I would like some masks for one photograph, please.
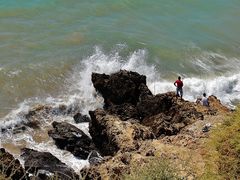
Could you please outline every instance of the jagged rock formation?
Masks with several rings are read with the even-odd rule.
[[[125,120],[134,119],[140,122],[144,125],[150,127],[156,137],[163,135],[170,135],[177,134],[182,128],[191,123],[195,120],[204,118],[201,112],[198,112],[192,104],[186,101],[178,101],[174,93],[159,94],[155,96],[153,95],[146,85],[146,77],[134,72],[124,71],[123,70],[119,72],[111,75],[93,73],[92,78],[93,84],[97,91],[103,95],[105,104],[105,110],[110,114],[117,115],[121,120]],[[93,122],[91,127],[95,126]],[[95,135],[91,132],[92,136]]]
[[[88,172],[87,179],[100,179],[104,177],[104,179],[120,179],[122,173],[128,173],[132,162],[146,163],[148,156],[154,156],[156,152],[174,158],[181,166],[179,155],[172,155],[170,151],[174,152],[175,144],[178,148],[183,147],[179,152],[186,153],[190,153],[191,149],[195,150],[201,147],[200,139],[206,137],[199,126],[197,132],[194,128],[203,124],[213,116],[223,112],[227,114],[230,110],[221,105],[220,101],[212,96],[208,97],[211,105],[209,108],[203,107],[194,103],[178,99],[174,92],[170,92],[162,94],[152,95],[146,84],[146,77],[140,75],[134,72],[121,71],[111,75],[92,73],[92,82],[97,91],[103,96],[105,104],[104,109],[99,109],[90,112],[91,119],[90,128],[90,133],[96,146],[104,156],[110,155],[115,158],[107,157],[103,163],[92,166]],[[153,136],[156,140],[152,141]],[[195,165],[196,161],[191,164]],[[202,169],[201,163],[199,168]]]

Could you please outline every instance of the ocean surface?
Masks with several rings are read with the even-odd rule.
[[[215,95],[227,106],[234,108],[240,100],[240,1],[236,0],[185,0],[179,1],[175,0],[98,0],[0,0],[0,128],[8,128],[20,124],[25,120],[22,114],[27,113],[29,109],[38,104],[57,106],[61,104],[73,107],[79,107],[81,113],[88,115],[88,111],[102,106],[102,100],[96,99],[95,92],[91,82],[91,73],[95,72],[108,74],[123,69],[131,70],[147,76],[147,84],[154,94],[175,90],[173,83],[180,74],[184,83],[184,99],[193,101],[205,91],[208,95]],[[19,156],[18,147],[25,146],[52,153],[77,171],[89,162],[77,159],[70,154],[56,148],[51,140],[47,138],[39,142],[34,141],[30,130],[24,133],[15,135],[10,131],[6,133],[0,132],[1,141],[0,146],[7,147],[12,152]],[[69,119],[73,123],[71,117],[57,117],[58,121]],[[87,131],[88,125],[82,124],[81,128]]]

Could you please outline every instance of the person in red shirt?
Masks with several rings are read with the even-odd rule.
[[[174,84],[176,87],[176,95],[181,97],[182,100],[183,92],[183,88],[182,90],[183,84],[182,80],[181,82],[181,78],[179,75],[178,80],[175,81]]]

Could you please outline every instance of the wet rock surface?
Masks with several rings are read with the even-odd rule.
[[[82,159],[87,159],[88,156],[91,151],[94,150],[94,145],[92,142],[91,138],[84,133],[84,132],[73,125],[70,124],[65,122],[60,122],[62,123],[57,122],[53,122],[52,125],[54,129],[49,131],[48,133],[50,137],[52,137],[55,141],[56,145],[61,149],[64,149],[69,151],[74,155],[81,158]]]

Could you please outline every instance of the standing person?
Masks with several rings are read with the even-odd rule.
[[[206,93],[203,93],[203,96],[201,100],[201,104],[204,106],[209,106],[208,98],[206,97]]]
[[[183,84],[182,80],[181,82],[181,78],[179,75],[178,80],[175,81],[174,84],[176,87],[176,95],[181,97],[182,100],[183,92],[183,88],[182,90]]]

